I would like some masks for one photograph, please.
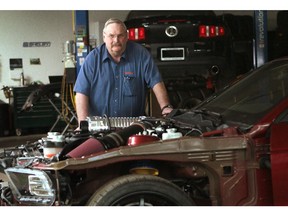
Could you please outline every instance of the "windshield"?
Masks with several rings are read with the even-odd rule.
[[[195,109],[206,109],[221,114],[225,122],[236,122],[251,125],[255,123],[284,98],[288,96],[288,60],[277,61],[267,64],[252,72],[244,78],[224,91],[220,94],[206,103],[203,103]]]

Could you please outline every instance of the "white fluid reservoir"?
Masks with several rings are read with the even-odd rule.
[[[183,136],[181,132],[177,132],[177,129],[175,128],[168,128],[167,130],[166,128],[166,133],[163,133],[162,136],[162,140],[172,139],[179,138]]]

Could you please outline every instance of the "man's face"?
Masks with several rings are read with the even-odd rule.
[[[103,39],[109,52],[111,56],[116,57],[118,57],[122,55],[126,48],[126,45],[128,38],[127,32],[122,27],[122,26],[116,23],[111,23],[113,24],[108,25],[105,30],[103,34]]]

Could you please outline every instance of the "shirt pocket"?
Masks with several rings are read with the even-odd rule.
[[[125,74],[123,78],[124,80],[123,88],[124,90],[124,96],[135,96],[136,94],[135,87],[136,89],[136,76],[133,74]]]

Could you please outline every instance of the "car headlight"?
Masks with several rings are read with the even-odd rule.
[[[24,168],[19,168],[13,167],[5,170],[5,172],[9,179],[9,183],[11,187],[13,195],[14,195],[15,199],[23,205],[42,205],[47,206],[53,204],[55,200],[55,190],[53,187],[52,181],[46,173],[40,170],[35,170]]]

